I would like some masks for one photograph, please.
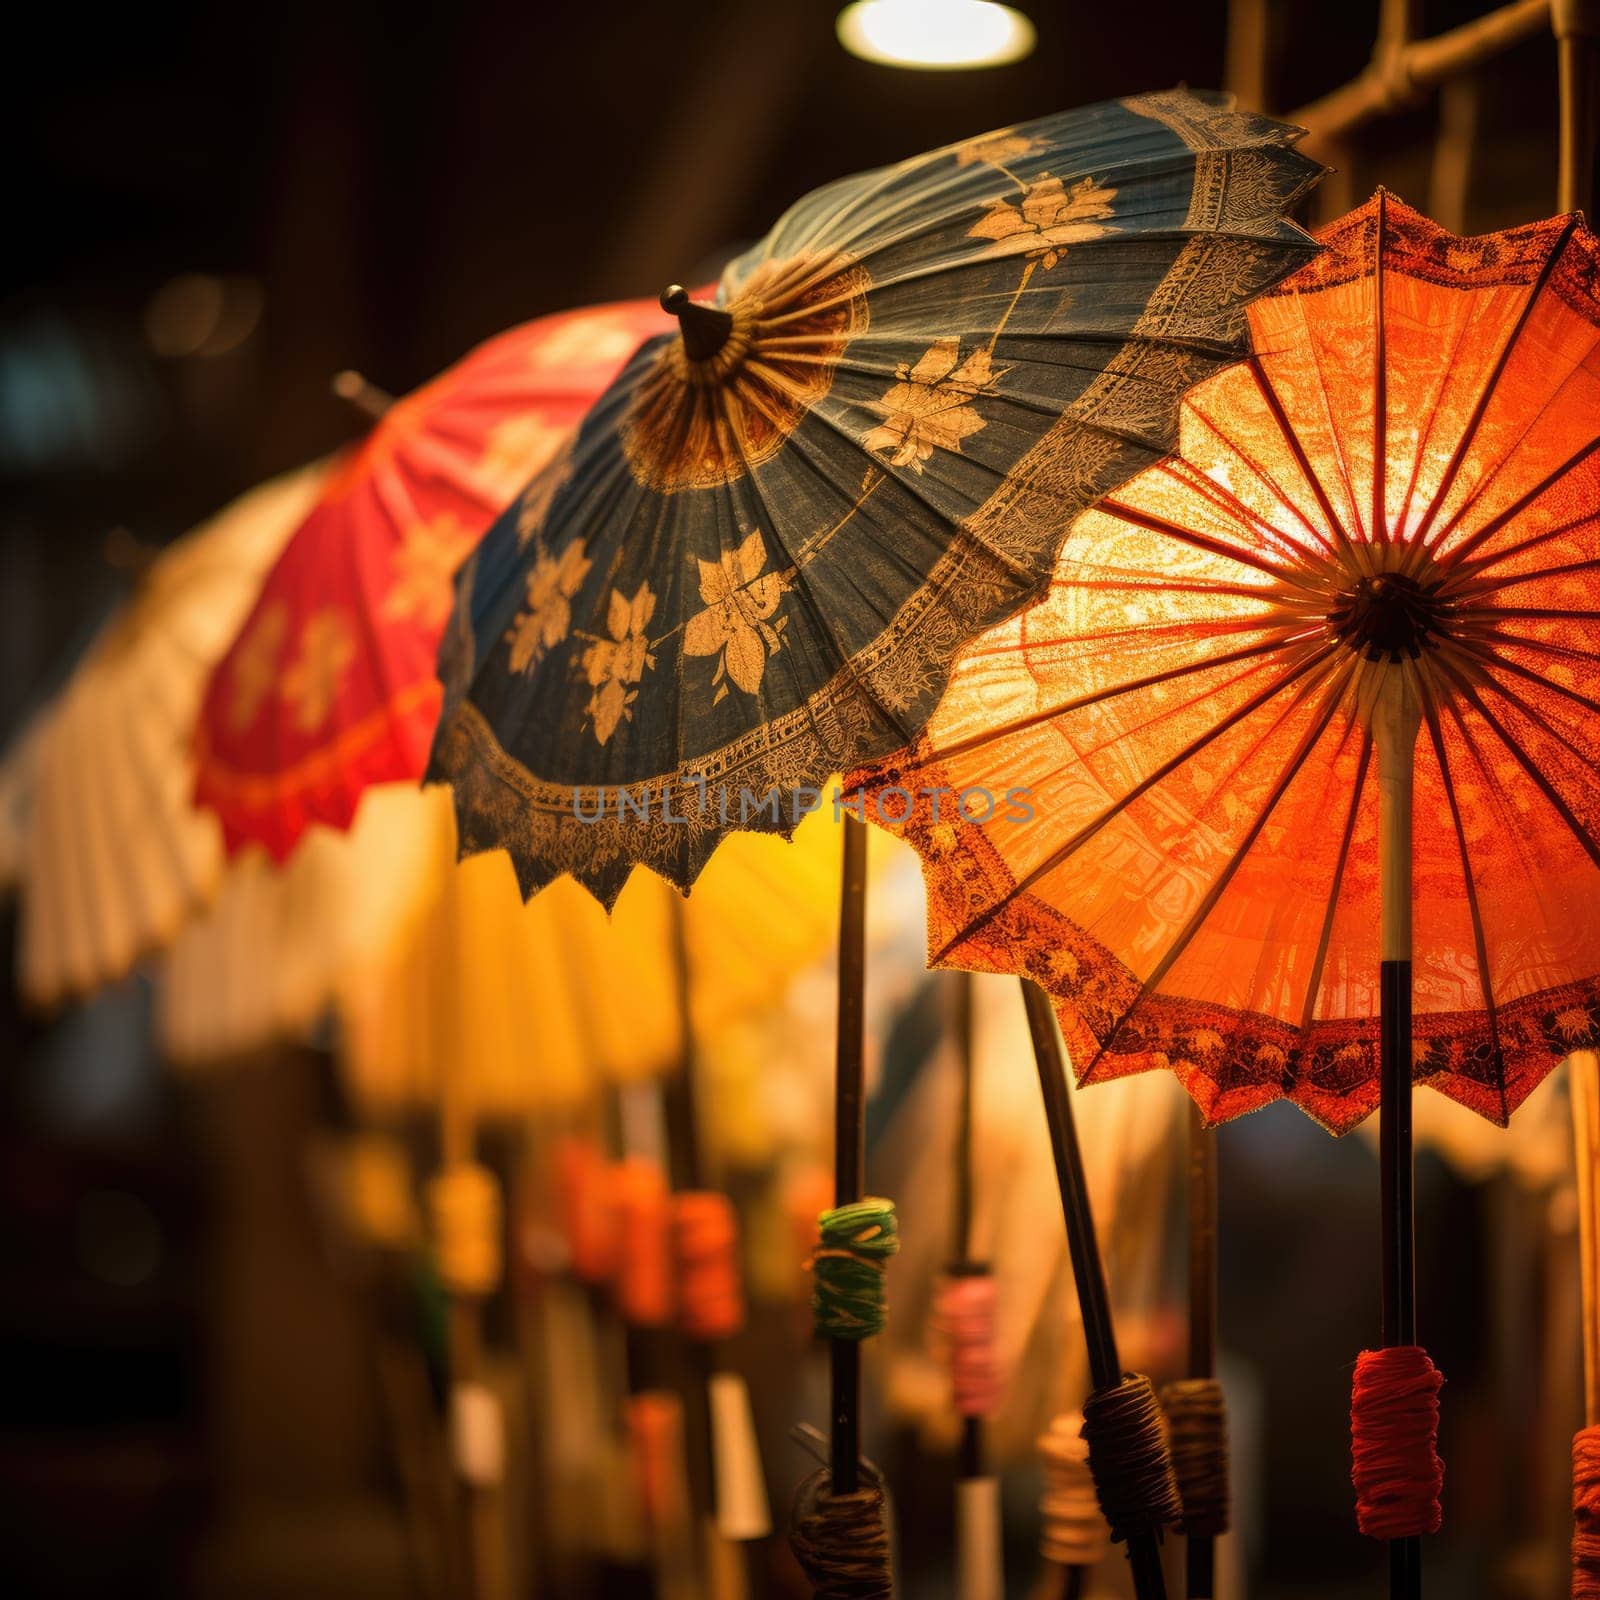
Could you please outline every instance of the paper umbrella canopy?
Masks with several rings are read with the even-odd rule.
[[[447,700],[431,770],[455,790],[465,850],[507,847],[528,894],[567,870],[609,903],[639,861],[686,888],[730,829],[793,830],[805,786],[908,742],[933,710],[958,645],[1042,590],[1071,515],[1169,449],[1182,391],[1243,349],[1243,304],[1305,259],[1310,243],[1282,214],[1318,175],[1291,147],[1299,132],[1204,96],[1176,91],[1064,113],[836,183],[802,200],[724,274],[712,307],[669,292],[682,329],[648,342],[585,419],[573,446],[497,523],[461,576],[459,610],[442,647]],[[619,788],[647,801],[647,815],[618,803]]]
[[[1576,216],[1457,239],[1383,193],[1324,232],[1325,253],[1250,309],[1253,356],[1198,385],[1184,402],[1179,448],[1074,522],[1045,600],[973,642],[916,750],[874,778],[925,860],[933,958],[959,966],[1024,971],[1054,995],[1075,1061],[1087,1080],[1170,1066],[1214,1120],[1287,1096],[1335,1131],[1351,1127],[1379,1102],[1379,789],[1368,714],[1378,677],[1400,672],[1421,706],[1414,801],[1414,1077],[1502,1124],[1562,1055],[1600,1040],[1600,482],[1600,245]],[[930,793],[976,785],[1027,790],[1029,803],[968,822]]]
[[[432,381],[390,405],[362,444],[347,454],[266,579],[244,626],[211,677],[198,725],[196,798],[220,817],[230,853],[257,842],[281,861],[313,820],[347,829],[367,784],[420,777],[437,718],[436,648],[451,602],[453,573],[493,519],[550,456],[643,338],[667,324],[654,301],[600,306],[541,318],[490,339]]]
[[[214,816],[193,807],[190,741],[207,671],[236,633],[268,568],[323,486],[327,469],[320,464],[287,474],[246,494],[204,525],[170,545],[141,574],[131,598],[105,625],[59,696],[36,717],[20,750],[14,850],[21,897],[19,976],[24,993],[36,1004],[50,1004],[121,977],[139,958],[169,941],[215,890],[223,865],[222,838]]]

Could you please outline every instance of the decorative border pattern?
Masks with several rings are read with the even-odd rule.
[[[617,814],[616,789],[542,780],[502,748],[481,713],[457,690],[472,664],[470,618],[462,614],[441,663],[450,688],[429,775],[454,787],[462,854],[509,847],[525,894],[568,872],[611,906],[636,862],[648,866],[686,892],[724,833],[741,826],[792,834],[796,791],[819,786],[843,766],[865,764],[913,740],[942,695],[957,651],[974,635],[1025,608],[1044,593],[1067,530],[1076,515],[1173,448],[1182,396],[1207,374],[1243,353],[1247,301],[1295,269],[1315,247],[1307,235],[1303,251],[1284,238],[1281,191],[1248,218],[1214,189],[1233,169],[1201,162],[1209,195],[1198,204],[1236,224],[1236,232],[1199,234],[1185,241],[1118,351],[960,528],[923,583],[874,642],[849,660],[806,703],[677,770],[631,780],[627,786],[686,822]],[[1258,150],[1281,150],[1298,132],[1180,92],[1121,101],[1126,109],[1165,124],[1193,150],[1215,151],[1251,129]],[[726,822],[701,806],[706,789],[781,794],[779,821]],[[1320,175],[1308,166],[1304,188]]]

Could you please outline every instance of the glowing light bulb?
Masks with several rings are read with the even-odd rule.
[[[1036,40],[1034,25],[1024,14],[993,0],[857,0],[839,13],[836,26],[839,41],[854,55],[870,61],[911,68],[943,70],[1001,65],[1022,59],[1033,51]]]

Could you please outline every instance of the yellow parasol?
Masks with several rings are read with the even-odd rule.
[[[413,795],[414,848],[426,863],[410,914],[390,938],[355,955],[340,978],[338,1002],[347,1074],[356,1097],[372,1111],[433,1098],[446,1078],[465,1075],[476,1114],[491,1117],[533,1109],[577,1109],[601,1082],[625,1083],[668,1072],[684,1058],[678,924],[688,957],[690,1024],[697,1039],[713,1038],[740,1019],[775,1004],[791,976],[827,950],[836,918],[838,829],[822,815],[807,820],[792,843],[755,835],[726,842],[690,901],[648,871],[635,872],[610,916],[585,892],[566,879],[524,906],[507,855],[495,851],[457,863],[454,818],[446,791],[435,789]]]

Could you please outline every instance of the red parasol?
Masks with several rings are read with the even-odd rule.
[[[438,641],[451,605],[453,572],[531,475],[557,455],[577,421],[641,341],[669,324],[654,301],[610,305],[538,319],[488,341],[431,382],[387,408],[365,441],[350,453],[269,574],[249,618],[209,681],[196,736],[196,801],[219,814],[230,854],[254,840],[282,861],[313,819],[346,829],[368,784],[421,777],[437,719],[440,693],[434,669]]]

